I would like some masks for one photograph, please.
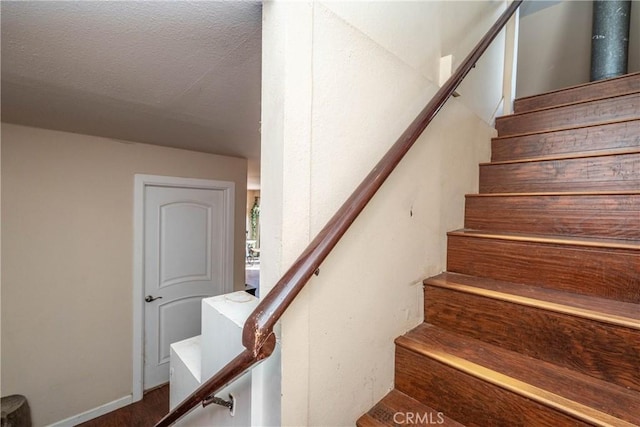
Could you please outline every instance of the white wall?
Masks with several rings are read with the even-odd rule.
[[[134,173],[234,181],[236,185],[235,221],[234,285],[237,290],[244,289],[244,265],[246,160],[83,135],[13,125],[2,123],[2,395],[17,393],[26,395],[29,401],[35,426],[47,425],[132,394],[132,330],[133,206]]]
[[[522,17],[520,23],[518,58],[517,97],[523,97],[588,82],[590,78],[590,60],[592,25],[592,1],[565,1]],[[628,72],[640,72],[640,1],[632,0],[631,21]]]
[[[261,211],[262,231],[262,287],[270,288],[433,95],[440,56],[453,53],[456,66],[504,8],[504,2],[265,2],[263,6],[263,81]],[[376,196],[290,308],[282,321],[282,425],[351,425],[393,386],[393,339],[422,321],[422,280],[445,269],[446,231],[462,227],[464,194],[477,190],[478,162],[489,160],[489,139],[495,132],[488,123],[501,102],[504,38],[499,39],[485,60],[473,72],[487,76],[487,81],[467,81],[461,96],[450,101]]]

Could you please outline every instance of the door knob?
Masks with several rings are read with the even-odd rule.
[[[161,299],[162,297],[163,296],[155,297],[154,297],[150,295],[149,295],[145,297],[145,301],[147,302],[151,302],[157,299]]]

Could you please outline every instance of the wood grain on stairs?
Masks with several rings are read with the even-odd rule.
[[[463,289],[467,292],[488,296],[501,300],[514,302],[524,305],[529,305],[571,315],[587,318],[600,322],[627,327],[634,329],[640,329],[640,310],[637,304],[578,294],[535,286],[489,279],[449,272],[445,272],[427,279],[423,282],[442,287],[450,287],[454,289]]]
[[[564,129],[611,121],[616,121],[624,119],[632,119],[640,117],[640,92],[628,94],[590,101],[568,104],[522,113],[499,117],[496,120],[496,128],[499,136],[515,135],[533,132],[538,132]]]
[[[574,305],[536,299],[543,291],[531,292],[528,297],[509,293],[508,289],[516,286],[474,277],[449,276],[445,274],[425,281],[425,318],[429,323],[447,330],[542,360],[625,387],[640,390],[640,346],[629,346],[633,342],[640,342],[640,313],[631,313],[626,317],[619,316],[616,311],[620,303],[608,305],[602,300],[590,310],[576,310]],[[625,304],[630,308],[632,304]]]
[[[573,238],[556,238],[552,236],[532,236],[501,233],[482,233],[469,230],[448,233],[447,271],[511,282],[520,283],[633,303],[640,304],[640,242],[630,241],[620,241],[625,243],[601,239]]]
[[[640,150],[640,119],[627,120],[548,132],[532,133],[524,135],[505,137],[497,137],[492,139],[492,151],[491,158],[492,162],[528,159],[537,159],[543,157],[570,155],[576,156],[590,154],[601,154],[622,152],[634,147]]]
[[[447,417],[441,412],[435,410],[423,404],[401,392],[394,389],[389,392],[386,396],[364,415],[358,419],[357,426],[362,427],[393,426],[397,426],[401,425],[410,426],[439,425],[447,427],[463,427],[459,423]]]
[[[388,417],[398,407],[441,413],[466,426],[640,426],[640,217],[640,72],[618,78],[585,84],[515,101],[517,113],[495,120],[500,137],[492,138],[492,162],[480,165],[479,194],[466,195],[464,229],[448,232],[447,271],[424,281],[424,323],[396,340],[395,389],[358,421],[360,426],[401,425]]]
[[[547,159],[542,160],[530,159],[511,162],[485,163],[480,165],[480,193],[548,192],[559,191],[570,192],[587,191],[640,191],[640,155],[640,151],[615,155],[595,155],[575,158]]]
[[[640,414],[634,409],[640,407],[640,394],[636,392],[545,362],[472,339],[448,332],[429,324],[424,323],[405,335],[396,339],[396,388],[425,404],[440,410],[450,417],[464,424],[481,426],[494,425],[524,426],[599,425],[632,426],[640,424]]]
[[[640,91],[640,73],[633,73],[613,78],[591,82],[537,95],[520,98],[514,101],[514,112],[520,113],[553,106],[593,100]]]
[[[627,239],[640,240],[640,189],[636,192],[586,192],[570,193],[566,192],[550,193],[496,193],[470,194],[466,196],[465,211],[465,228],[474,230],[540,234]]]

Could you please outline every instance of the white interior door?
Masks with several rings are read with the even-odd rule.
[[[228,292],[230,284],[224,282],[232,265],[225,265],[229,258],[230,250],[227,237],[233,222],[226,214],[229,201],[222,189],[204,189],[147,185],[144,189],[144,308],[144,390],[169,381],[169,364],[170,344],[200,334],[201,324],[201,298]]]

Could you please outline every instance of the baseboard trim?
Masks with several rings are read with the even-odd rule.
[[[126,396],[84,412],[54,423],[49,425],[48,427],[72,427],[103,415],[133,403],[133,396],[131,395]]]

